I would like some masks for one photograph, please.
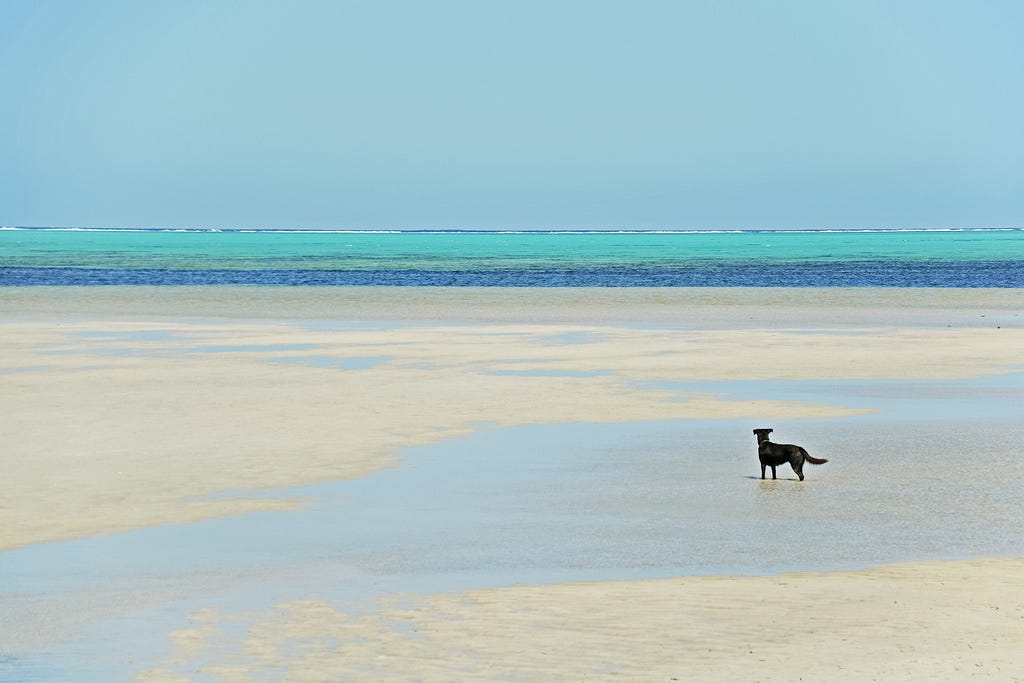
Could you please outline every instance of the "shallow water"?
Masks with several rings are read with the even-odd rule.
[[[1024,397],[1024,381],[1019,374],[953,382],[719,383],[718,390],[752,398],[762,395],[854,397],[882,413],[838,420],[803,420],[772,423],[779,442],[799,442],[829,464],[805,467],[806,481],[797,482],[788,466],[780,468],[778,481],[761,481],[751,428],[765,426],[741,420],[523,426],[500,429],[483,424],[470,438],[409,450],[403,467],[351,482],[258,493],[309,499],[299,513],[270,512],[22,548],[0,554],[0,600],[5,630],[0,636],[0,677],[4,680],[121,680],[165,651],[167,631],[185,627],[189,613],[209,605],[235,614],[296,598],[321,598],[350,611],[371,610],[377,597],[398,592],[430,592],[565,581],[655,578],[681,575],[847,569],[894,561],[1022,554],[1024,537],[1019,528],[1024,461],[1019,455],[1024,429],[1012,413]]]

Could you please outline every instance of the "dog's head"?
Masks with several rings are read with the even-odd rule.
[[[758,444],[765,442],[769,440],[769,434],[773,432],[773,429],[767,428],[761,428],[759,429],[754,429],[753,432],[756,437]]]

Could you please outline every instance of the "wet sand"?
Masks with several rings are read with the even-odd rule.
[[[7,289],[0,303],[2,413],[8,418],[0,440],[5,503],[0,509],[0,549],[266,510],[302,510],[303,497],[259,494],[262,490],[356,479],[402,463],[402,448],[443,443],[488,426],[674,420],[743,420],[759,424],[853,418],[876,409],[827,392],[817,397],[740,397],[713,389],[713,382],[884,381],[940,382],[1013,373],[1024,367],[1024,297],[1016,290],[348,290],[98,288],[71,290]],[[994,560],[878,569],[860,573],[733,579],[693,579],[511,588],[419,599],[408,614],[383,606],[377,617],[352,616],[324,601],[285,600],[282,607],[248,617],[250,639],[236,642],[246,655],[231,654],[232,641],[209,641],[234,615],[217,613],[215,604],[192,613],[197,627],[169,629],[168,644],[188,645],[147,670],[142,680],[189,680],[188,669],[240,681],[265,668],[288,670],[290,681],[349,675],[400,680],[551,680],[580,675],[590,679],[785,679],[816,670],[820,677],[960,678],[957,665],[1004,680],[1009,669],[1024,670],[1020,646],[1022,607],[1015,561]],[[978,645],[940,613],[971,619],[985,643]],[[897,613],[886,607],[905,593],[910,603]],[[274,630],[308,644],[274,643]]]
[[[820,574],[786,574],[770,577],[691,577],[669,580],[520,587],[438,596],[393,598],[372,615],[346,614],[319,600],[295,600],[245,619],[255,625],[240,635],[229,632],[238,615],[223,615],[213,609],[193,613],[190,625],[169,635],[173,648],[166,665],[143,671],[138,680],[155,683],[192,680],[182,673],[197,668],[224,681],[244,681],[284,671],[287,680],[490,681],[821,681],[1020,680],[1024,673],[1024,590],[1019,579],[1024,569],[1023,560],[990,560],[888,566],[867,571]]]
[[[37,287],[7,288],[0,293],[0,309],[5,319],[66,320],[132,320],[141,321],[190,319],[311,320],[368,320],[413,323],[508,323],[601,324],[682,329],[743,329],[765,327],[957,327],[1024,327],[1024,289],[801,288],[544,288],[352,287]]]

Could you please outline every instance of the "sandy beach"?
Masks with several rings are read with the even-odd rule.
[[[362,680],[427,681],[721,681],[1020,680],[1024,675],[1024,593],[1019,580],[1024,564],[1019,559],[886,566],[868,571],[747,578],[693,577],[673,580],[525,587],[392,601],[372,616],[344,614],[319,601],[297,600],[245,619],[255,624],[241,637],[228,635],[237,618],[210,610],[194,613],[189,626],[169,635],[174,648],[166,666],[141,672],[139,681],[169,683],[193,679],[176,673],[198,666],[221,681],[247,681],[282,670],[289,681]]]
[[[78,290],[9,289],[0,303],[0,371],[6,391],[0,392],[0,468],[4,473],[0,550],[270,510],[302,512],[306,498],[266,491],[357,479],[403,465],[402,450],[468,436],[480,427],[673,420],[747,420],[752,425],[794,420],[842,420],[872,411],[840,400],[746,399],[709,388],[714,382],[889,381],[943,382],[1006,375],[1024,368],[1024,296],[1017,290],[642,290],[462,291],[454,298],[433,290],[318,290],[90,288]],[[253,680],[261,673],[283,672],[284,680],[819,680],[1024,678],[1024,564],[1011,558],[903,564],[859,571],[741,578],[710,577],[513,587],[382,601],[372,615],[356,615],[302,592],[262,613],[226,613],[213,604],[188,613],[192,624],[166,630],[167,659],[139,668],[138,681]],[[245,623],[245,636],[227,635],[227,624]]]

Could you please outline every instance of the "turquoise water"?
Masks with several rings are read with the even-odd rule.
[[[1024,229],[882,231],[598,232],[338,232],[9,229],[0,231],[0,285],[209,284],[534,286],[869,286],[1024,287]]]
[[[1024,230],[811,232],[777,232],[755,231],[720,233],[680,232],[547,232],[543,233],[473,232],[349,232],[333,233],[269,231],[225,232],[18,230],[0,232],[0,243],[5,265],[132,268],[144,263],[149,267],[202,269],[223,268],[243,269],[254,268],[318,269],[333,268],[417,268],[499,267],[510,262],[518,265],[668,263],[705,260],[826,261],[873,260],[1024,260]]]

